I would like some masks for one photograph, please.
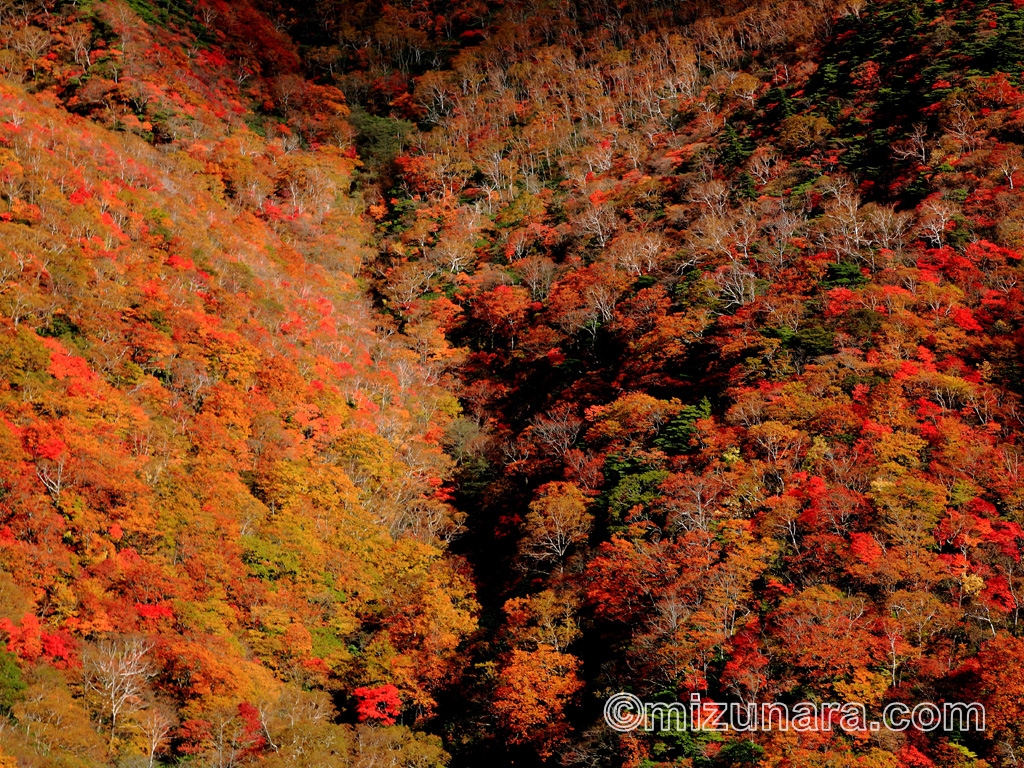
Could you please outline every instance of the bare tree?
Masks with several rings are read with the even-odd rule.
[[[66,34],[69,47],[70,47],[76,64],[84,64],[88,68],[91,64],[92,30],[88,24],[84,23],[78,23],[70,26]]]
[[[554,261],[545,256],[529,256],[514,263],[513,265],[521,276],[523,281],[529,289],[534,300],[541,300],[547,297],[557,272],[557,267]]]
[[[806,226],[806,216],[799,212],[787,209],[781,199],[766,201],[765,221],[763,227],[768,240],[764,248],[764,260],[775,269],[782,269],[788,265],[791,260],[792,239],[803,231]]]
[[[864,209],[869,223],[872,243],[879,247],[899,252],[903,250],[906,244],[906,240],[913,226],[913,216],[909,211],[897,212],[893,206],[879,205],[873,205]]]
[[[690,202],[703,206],[706,211],[714,216],[723,217],[727,215],[729,204],[729,189],[726,183],[719,179],[711,179],[697,182],[690,187],[688,198]]]
[[[752,302],[757,298],[757,277],[747,266],[739,262],[732,262],[731,264],[716,271],[713,278],[719,290],[719,295],[727,307],[740,307]]]
[[[147,656],[153,645],[146,640],[138,637],[122,637],[105,641],[86,650],[83,656],[84,682],[87,690],[96,697],[103,718],[109,723],[111,740],[124,719],[144,708],[143,695],[146,691],[147,683],[155,674],[155,669]]]
[[[37,475],[52,496],[55,504],[59,505],[62,492],[68,483],[67,460],[67,454],[62,452],[56,460],[41,459],[36,468]]]
[[[583,426],[582,420],[575,416],[567,405],[562,405],[543,415],[536,416],[531,423],[532,433],[559,457],[569,450],[575,442]]]
[[[927,200],[922,205],[920,209],[919,226],[922,234],[930,240],[935,247],[941,247],[944,240],[944,234],[949,224],[954,218],[958,212],[954,206],[942,200]]]
[[[956,100],[950,113],[944,122],[944,126],[949,134],[953,136],[964,150],[973,151],[978,145],[978,134],[979,127],[973,111],[962,101]]]
[[[43,29],[33,26],[27,26],[18,31],[11,39],[12,47],[27,58],[32,72],[33,81],[35,79],[39,58],[45,53],[52,43],[52,36]]]
[[[200,9],[199,14],[203,24],[208,29],[212,29],[219,15],[213,7],[209,5],[203,5]]]
[[[604,248],[614,233],[619,223],[618,218],[613,207],[606,204],[589,204],[571,218],[571,222],[577,230],[585,234],[593,236],[600,248]]]
[[[659,264],[659,256],[664,249],[666,244],[664,238],[657,233],[628,232],[611,243],[609,249],[618,266],[622,268],[630,274],[638,276],[656,271]]]
[[[869,243],[866,234],[866,223],[860,213],[860,196],[852,191],[852,183],[845,179],[836,179],[826,185],[825,190],[829,197],[825,204],[825,214],[822,218],[820,237],[822,244],[835,252],[837,257],[846,256],[859,257],[861,248]]]
[[[441,237],[436,247],[428,251],[427,255],[431,262],[453,274],[466,270],[477,257],[471,241],[467,237],[457,234],[447,234]]]
[[[776,168],[779,159],[777,154],[771,149],[759,151],[752,156],[748,165],[748,173],[762,186],[768,183],[776,173]]]
[[[1019,172],[1024,166],[1024,159],[1022,156],[1020,148],[1016,146],[1011,146],[1001,153],[998,167],[1006,180],[1010,190],[1015,190],[1015,174]]]
[[[900,159],[914,159],[920,164],[926,164],[928,156],[927,149],[927,128],[923,123],[918,123],[913,126],[912,131],[906,139],[898,141],[893,144],[893,153]]]
[[[561,560],[572,545],[587,539],[594,519],[587,512],[587,499],[575,484],[556,482],[541,487],[539,498],[532,502],[526,519],[524,544],[524,554],[538,561]]]
[[[170,740],[170,735],[176,724],[175,719],[160,706],[150,706],[139,719],[137,726],[144,739],[145,746],[148,753],[148,767],[152,768],[158,754],[164,751]]]

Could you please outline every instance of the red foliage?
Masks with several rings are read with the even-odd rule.
[[[360,722],[372,721],[384,725],[393,725],[401,712],[401,702],[397,687],[391,684],[386,684],[381,686],[371,687],[358,687],[352,693],[357,699],[356,710]]]

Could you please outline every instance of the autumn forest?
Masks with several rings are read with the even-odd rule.
[[[1024,761],[1024,2],[989,0],[0,0],[0,768],[491,767],[997,768]],[[651,702],[857,701],[874,717],[892,702],[974,701],[985,705],[985,730],[614,731],[601,716],[607,697],[621,691]]]

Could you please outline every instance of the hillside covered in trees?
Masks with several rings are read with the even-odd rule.
[[[899,768],[1014,766],[1024,757],[1024,57],[1024,3],[977,0],[638,0],[317,0],[0,0],[0,642],[0,766],[621,766]],[[859,701],[875,717],[888,702],[984,702],[985,732],[613,732],[601,718],[604,700],[622,690],[655,702]]]

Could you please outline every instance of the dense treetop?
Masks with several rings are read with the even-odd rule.
[[[23,765],[440,765],[502,764],[887,767],[1014,765],[1021,750],[1022,593],[1024,258],[1024,8],[1013,2],[424,2],[0,2],[0,474],[0,624],[9,652],[0,661],[3,754]],[[861,701],[873,717],[890,701],[982,700],[989,711],[986,733],[614,734],[599,717],[604,698],[622,690],[652,701]]]

